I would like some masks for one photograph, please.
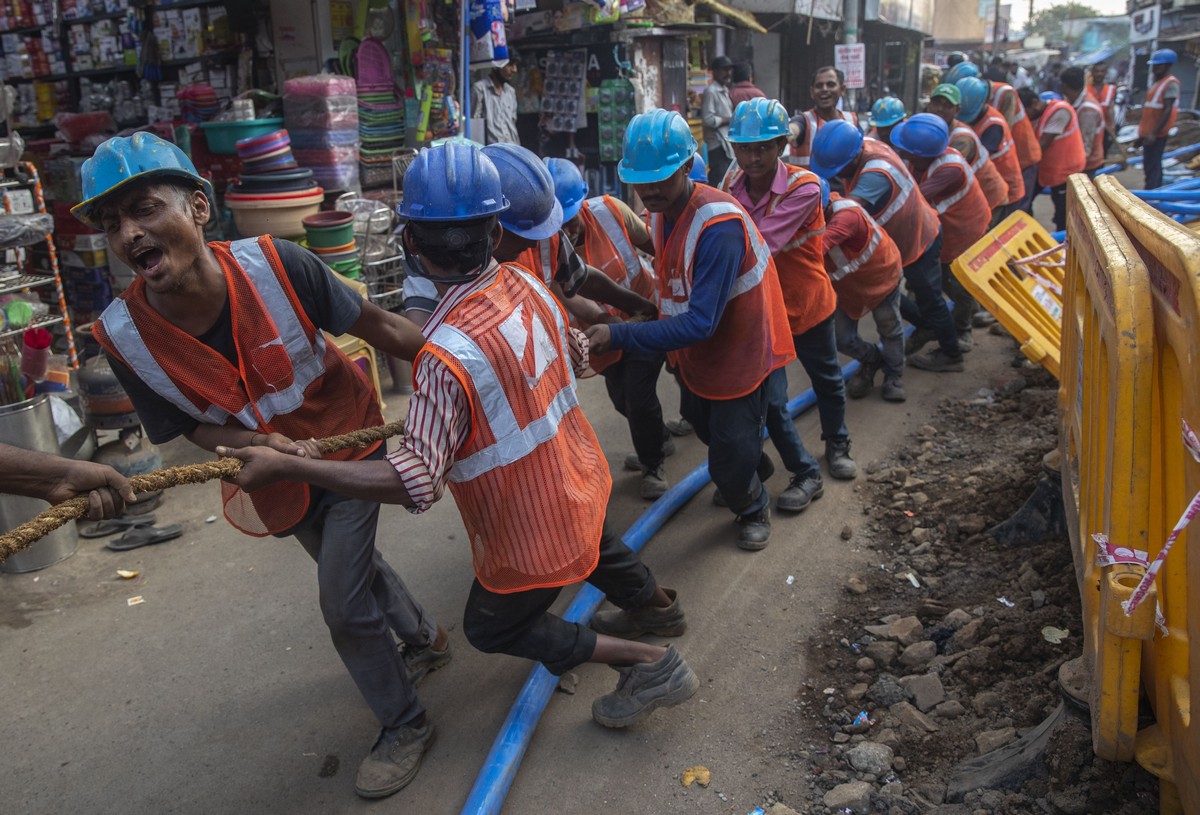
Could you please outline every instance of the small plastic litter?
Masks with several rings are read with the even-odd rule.
[[[862,653],[862,646],[858,643],[851,643],[850,648],[854,654],[859,655]]]
[[[1052,626],[1046,626],[1041,629],[1043,639],[1052,644],[1059,644],[1069,636],[1070,631]]]
[[[795,577],[793,575],[789,575],[786,579],[786,584],[789,585],[793,585],[795,581]]]
[[[823,690],[823,695],[833,695],[836,691],[836,689],[832,687],[828,687]]]
[[[138,605],[144,603],[144,599],[143,596],[135,596],[127,599],[127,606],[133,606]]]
[[[916,576],[910,571],[906,576],[911,585],[915,588],[920,588],[921,585]]]
[[[869,714],[865,711],[860,711],[856,716],[851,726],[856,726],[864,724],[869,722]]]
[[[139,572],[129,570],[119,569],[115,572],[121,579],[130,580],[136,578],[139,574]]]
[[[209,515],[205,520],[205,524],[209,524],[213,523],[217,521],[217,516],[213,515]]]
[[[701,765],[686,768],[681,777],[681,784],[685,787],[690,787],[694,782],[702,787],[707,787],[711,779],[711,773],[709,769]]]
[[[756,807],[747,814],[749,815],[765,815],[765,810],[761,807]]]
[[[1008,608],[1014,608],[1016,605],[1016,603],[1010,600],[1005,596],[998,597],[997,601],[1003,605]]]

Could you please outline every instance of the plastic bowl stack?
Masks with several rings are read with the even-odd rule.
[[[355,217],[353,213],[334,210],[323,212],[304,218],[303,223],[306,235],[305,245],[332,269],[346,277],[356,280],[361,274],[361,260],[354,236],[354,223]]]
[[[298,165],[292,153],[289,135],[287,129],[280,129],[264,135],[238,140],[236,146],[243,174],[258,175],[281,171],[297,169]]]
[[[182,118],[188,123],[197,124],[209,121],[219,113],[220,103],[212,86],[206,83],[196,83],[185,86],[177,92],[176,96],[179,103]]]
[[[299,165],[313,170],[314,176],[324,188],[334,190],[352,190],[359,186],[359,126],[355,81],[352,77],[321,74],[314,76],[292,78],[285,82],[283,102],[285,121],[291,137],[295,158]]]
[[[310,169],[298,168],[292,154],[287,130],[279,129],[239,140],[236,144],[238,154],[242,161],[243,171],[225,195],[225,202],[232,212],[238,231],[244,236],[250,237],[266,234],[284,238],[300,238],[305,234],[304,219],[319,212],[325,192],[317,183]]]

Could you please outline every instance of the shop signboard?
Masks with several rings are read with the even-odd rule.
[[[1134,10],[1130,16],[1130,43],[1146,42],[1154,40],[1159,36],[1160,18],[1160,7],[1156,5]]]

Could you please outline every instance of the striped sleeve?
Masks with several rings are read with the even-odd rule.
[[[458,379],[433,355],[425,354],[414,371],[414,392],[410,401],[404,435],[400,437],[400,448],[386,457],[398,474],[414,504],[409,511],[415,514],[423,512],[442,497],[455,454],[468,439],[470,431],[470,413],[468,399]]]

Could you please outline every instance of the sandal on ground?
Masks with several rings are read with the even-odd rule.
[[[136,527],[145,526],[154,524],[156,519],[154,513],[140,516],[124,515],[118,517],[107,519],[81,526],[78,531],[81,538],[89,539],[103,537],[118,533],[127,531]]]
[[[120,537],[106,544],[106,548],[115,551],[125,551],[178,538],[182,535],[182,526],[178,524],[172,524],[163,527],[145,526],[139,526],[132,528]]]

